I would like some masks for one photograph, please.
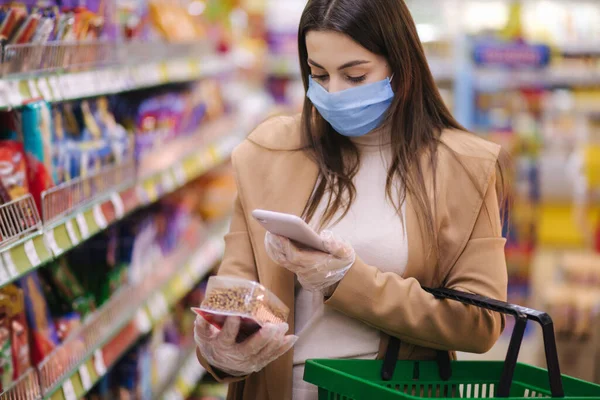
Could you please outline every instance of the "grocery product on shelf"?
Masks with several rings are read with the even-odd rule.
[[[12,343],[10,316],[10,306],[9,299],[3,295],[0,299],[0,373],[0,377],[2,388],[6,388],[9,387],[13,380],[14,373],[14,369],[12,351]]]
[[[129,136],[120,125],[115,122],[109,110],[104,109],[105,100],[101,99],[99,115],[103,118],[97,121],[92,112],[90,100],[56,106],[51,110],[46,102],[40,101],[27,104],[19,111],[10,111],[2,112],[2,146],[7,162],[3,171],[4,175],[3,187],[8,188],[8,198],[3,198],[4,202],[17,199],[28,193],[32,194],[40,211],[42,193],[52,187],[78,177],[84,177],[97,172],[104,167],[122,162],[132,155]]]
[[[7,203],[13,200],[16,200],[29,193],[29,183],[27,173],[27,165],[26,158],[23,146],[20,142],[13,140],[0,140],[0,157],[2,168],[0,171],[1,186],[0,193],[2,203]]]
[[[17,2],[11,2],[4,4],[0,10],[0,34],[5,41],[11,44],[43,44],[54,40],[77,41],[92,40],[101,37],[103,33],[105,20],[98,7],[99,2],[90,0],[82,3],[58,2],[50,1],[28,2],[28,4]],[[92,11],[88,5],[96,5],[96,10]],[[58,4],[63,5],[59,9]]]
[[[553,317],[555,327],[561,370],[572,376],[594,382],[600,382],[600,332],[596,328],[598,321],[598,304],[600,304],[600,288],[598,279],[598,271],[600,271],[600,256],[592,252],[569,252],[560,257],[560,261],[555,272],[561,277],[560,282],[545,284],[539,302]],[[541,361],[543,350],[539,345],[538,357]]]
[[[236,187],[231,164],[224,164],[224,165],[211,171],[192,183],[196,190],[197,202],[197,213],[202,216],[205,220],[211,221],[222,219],[225,215],[229,215],[233,210],[233,204],[231,200],[236,192]]]
[[[29,330],[27,321],[25,315],[25,305],[23,291],[15,285],[11,284],[0,288],[0,295],[8,299],[10,305],[9,309],[8,318],[10,322],[11,348],[13,368],[14,372],[13,379],[16,380],[30,368],[31,364],[31,358],[29,340]]]
[[[19,285],[24,294],[26,314],[31,337],[30,336],[32,364],[37,366],[47,356],[56,348],[59,343],[58,337],[54,323],[51,317],[47,302],[45,298],[38,274],[34,272],[19,280]]]
[[[47,390],[73,368],[73,354],[86,354],[85,346],[100,345],[89,341],[90,333],[86,333],[107,308],[114,307],[111,302],[115,296],[127,297],[126,291],[147,286],[151,283],[160,287],[162,279],[169,278],[163,273],[170,270],[172,274],[183,267],[178,265],[166,266],[159,262],[175,256],[185,247],[200,243],[206,235],[193,196],[181,192],[193,192],[193,187],[185,187],[155,205],[132,215],[112,228],[90,238],[46,267],[23,277],[19,282],[19,288],[7,285],[0,290],[0,333],[4,332],[6,337],[0,335],[0,377],[3,385],[0,390],[6,390],[28,367],[28,361],[41,372],[41,386]],[[150,368],[152,356],[147,340],[143,340],[124,356],[123,340],[137,341],[144,333],[135,323],[116,336],[112,352],[108,346],[103,359],[111,373],[106,378],[98,381],[98,385],[90,394],[90,398],[149,398],[157,388]],[[149,311],[158,326],[158,318],[168,318],[163,330],[165,341],[180,347],[181,352],[189,352],[194,318],[188,308],[202,300],[201,286],[186,295],[177,288],[177,299],[182,299],[172,317],[166,314],[170,303],[165,304],[166,309],[156,315],[155,304],[149,302]],[[18,309],[20,289],[25,295],[25,308]],[[104,325],[100,332],[111,332]],[[26,346],[29,342],[32,346],[30,352]],[[174,374],[178,365],[172,365]],[[181,279],[176,274],[172,279]]]
[[[94,311],[96,307],[95,299],[82,285],[76,275],[72,270],[72,266],[69,265],[67,257],[63,257],[58,260],[51,262],[47,267],[40,270],[40,274],[44,280],[46,297],[53,300],[50,306],[52,314],[56,317],[75,312],[80,318],[84,318],[89,314]]]
[[[143,91],[112,97],[111,102],[115,117],[130,133],[135,133],[135,153],[138,160],[158,149],[162,146],[181,137],[195,132],[206,122],[215,120],[223,116],[225,111],[225,105],[220,90],[219,84],[214,81],[208,79],[192,84],[169,88],[158,92],[154,91],[150,95],[147,91]]]
[[[41,197],[42,193],[54,185],[52,167],[52,158],[51,154],[52,138],[51,128],[52,124],[52,119],[50,109],[47,103],[41,101],[28,104],[23,107],[21,111],[22,137],[25,152],[27,156],[27,164],[29,191],[33,196],[36,202],[38,209],[41,213]]]

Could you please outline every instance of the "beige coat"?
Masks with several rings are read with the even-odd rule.
[[[388,334],[402,339],[399,359],[431,359],[436,355],[434,349],[463,351],[481,353],[487,351],[499,337],[504,321],[498,314],[448,301],[438,301],[420,287],[445,287],[505,300],[507,288],[507,273],[495,185],[495,165],[499,152],[499,147],[467,133],[456,131],[445,131],[441,139],[455,154],[441,145],[438,152],[436,225],[440,250],[437,256],[426,250],[431,247],[421,232],[416,212],[408,195],[406,211],[409,255],[405,276],[382,272],[358,259],[340,283],[326,305],[383,331],[380,356],[386,345]],[[238,192],[230,232],[226,237],[226,250],[218,274],[236,276],[259,281],[278,296],[290,309],[290,333],[294,333],[294,275],[272,262],[264,248],[265,231],[250,215],[257,208],[300,215],[311,194],[318,176],[318,168],[301,149],[300,122],[299,117],[277,117],[264,122],[234,151],[233,156]],[[283,400],[291,398],[293,355],[291,351],[259,372],[243,379],[223,379],[231,383],[228,400]],[[199,353],[199,361],[214,375],[213,371]],[[426,176],[427,182],[433,182],[433,176]],[[465,171],[465,167],[471,172],[471,178]],[[431,169],[424,165],[425,174]]]

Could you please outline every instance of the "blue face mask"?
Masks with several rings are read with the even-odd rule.
[[[350,137],[357,137],[362,136],[377,128],[382,124],[394,97],[394,93],[391,86],[391,80],[387,78],[381,81],[352,88],[337,93],[330,93],[309,76],[309,87],[307,95],[320,114],[339,134]]]

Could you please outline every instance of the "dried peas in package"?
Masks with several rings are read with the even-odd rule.
[[[231,277],[214,276],[209,279],[204,300],[199,308],[194,308],[193,311],[221,330],[227,317],[232,316],[240,317],[242,321],[239,333],[236,339],[239,343],[256,332],[266,323],[283,323],[287,321],[289,314],[289,308],[276,296],[261,284],[243,279]]]

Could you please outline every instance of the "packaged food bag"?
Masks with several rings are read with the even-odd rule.
[[[14,372],[13,378],[16,380],[31,367],[31,357],[29,345],[29,331],[25,313],[25,307],[23,291],[13,284],[9,284],[0,290],[0,295],[8,297],[11,308],[10,314],[10,322],[12,357]]]
[[[12,354],[12,347],[10,327],[11,309],[10,298],[4,295],[0,295],[0,386],[1,384],[0,390],[5,390],[12,384],[14,375],[14,368]]]
[[[230,277],[214,276],[209,279],[205,297],[201,304],[200,308],[193,308],[193,311],[218,328],[222,328],[227,317],[234,316],[240,317],[242,322],[236,341],[241,342],[256,332],[266,323],[283,323],[288,321],[289,310],[282,301],[262,285],[256,282],[238,278]]]
[[[32,272],[18,281],[24,295],[27,320],[30,332],[30,347],[32,362],[36,366],[48,355],[56,348],[59,342],[54,322],[51,318],[47,302],[45,298],[38,274],[36,272]]]

